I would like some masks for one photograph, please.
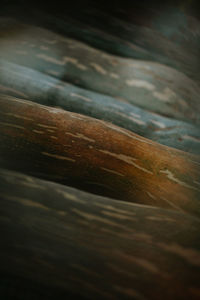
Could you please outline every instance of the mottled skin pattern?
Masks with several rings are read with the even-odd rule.
[[[26,299],[27,287],[35,299],[55,299],[57,295],[64,299],[70,299],[70,293],[75,294],[80,299],[118,299],[153,300],[167,299],[183,300],[188,299],[199,299],[200,253],[200,242],[199,238],[200,222],[197,218],[178,212],[122,202],[89,194],[57,184],[44,181],[18,173],[7,171],[0,169],[0,207],[1,211],[0,224],[1,238],[0,259],[1,273],[3,277],[0,284],[1,294],[6,296],[12,292],[5,289],[10,283],[16,292],[20,294],[22,300]],[[8,278],[7,274],[8,269],[12,271]]]
[[[44,1],[2,0],[0,11],[0,230],[1,236],[0,259],[0,300],[109,299],[158,300],[200,300],[199,280],[200,276],[200,157],[185,152],[200,154],[200,89],[199,85],[200,79],[200,21],[188,8],[199,0],[179,0],[180,5],[176,5],[174,0],[168,0],[151,6],[150,1],[132,0],[101,1],[95,0],[67,1],[67,10],[58,1],[45,5]]]
[[[5,94],[30,100],[44,105],[51,106],[60,107],[66,110],[86,115],[107,121],[150,139],[165,145],[196,154],[200,154],[200,128],[191,124],[159,115],[139,108],[139,107],[120,101],[118,101],[114,98],[87,90],[76,86],[26,67],[0,60],[0,92]]]
[[[100,192],[111,197],[133,202],[142,203],[186,211],[196,215],[200,213],[199,191],[200,163],[199,156],[192,155],[161,145],[109,123],[82,115],[68,112],[61,109],[44,106],[28,101],[1,95],[0,100],[1,111],[0,116],[1,125],[0,130],[1,143],[0,148],[0,164],[7,168],[11,168],[28,173],[85,189],[94,187],[95,192]]]
[[[8,7],[1,10],[2,15],[12,16],[29,23],[44,27],[53,31],[82,41],[94,47],[119,56],[143,60],[158,62],[174,68],[184,73],[198,82],[200,81],[199,70],[200,33],[199,8],[192,10],[188,8],[194,6],[194,0],[180,1],[180,6],[177,5],[177,1],[165,2],[155,1],[154,6],[148,1],[141,1],[136,1],[120,1],[114,6],[106,1],[91,1],[83,2],[77,11],[77,5],[70,4],[70,7],[66,10],[55,4],[43,6],[39,2],[37,6],[24,3],[26,11],[25,15],[17,5],[13,9]],[[198,0],[196,0],[197,7],[199,7]]]
[[[37,70],[93,91],[113,96],[151,111],[159,113],[169,117],[197,124],[200,124],[200,89],[198,84],[184,74],[174,69],[155,62],[121,58],[88,46],[78,41],[67,38],[42,28],[21,23],[17,20],[5,18],[0,18],[0,58],[8,60]]]

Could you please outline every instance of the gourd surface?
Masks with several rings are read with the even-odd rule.
[[[0,259],[0,299],[12,300],[97,299],[176,300],[200,299],[199,279],[200,275],[200,96],[200,22],[198,14],[198,1],[181,0],[176,3],[170,0],[164,2],[131,0],[110,2],[93,0],[67,2],[67,9],[60,1],[54,2],[15,0],[10,1],[2,0],[0,15],[0,228],[1,236]]]

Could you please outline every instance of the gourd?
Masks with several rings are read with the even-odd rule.
[[[13,5],[13,9],[4,8],[5,15],[19,18],[25,22],[42,27],[61,34],[84,42],[94,47],[118,56],[149,61],[154,61],[171,67],[185,74],[196,81],[199,84],[200,79],[199,74],[199,37],[198,33],[200,26],[198,15],[199,7],[191,12],[184,11],[182,3],[180,8],[174,3],[170,6],[170,4],[159,6],[157,2],[152,10],[152,3],[149,8],[149,3],[139,2],[138,3],[129,1],[125,6],[123,2],[120,8],[118,5],[112,7],[112,9],[108,9],[108,5],[102,2],[97,4],[91,0],[87,5],[83,4],[79,10],[70,6],[67,11],[60,6],[56,6],[56,15],[54,8],[32,5],[24,3],[26,14],[23,15],[18,5]]]
[[[0,286],[1,296],[11,294],[27,300],[27,290],[32,298],[43,299],[53,299],[57,296],[66,299],[75,295],[82,299],[160,299],[161,293],[163,299],[198,299],[199,285],[200,245],[199,236],[200,222],[197,218],[178,212],[122,202],[85,193],[78,190],[11,171],[0,169],[1,216],[0,221],[1,234],[0,263],[3,276]],[[7,270],[11,270],[11,274],[7,276]],[[5,289],[9,284],[9,291]]]
[[[0,116],[1,125],[0,130],[0,165],[6,168],[13,169],[46,179],[53,180],[65,184],[92,191],[118,199],[186,211],[198,216],[200,212],[199,191],[200,157],[164,146],[119,127],[109,123],[82,115],[65,111],[59,108],[52,108],[28,101],[1,95],[0,100],[1,111]]]
[[[0,60],[0,92],[5,93],[9,95],[26,99],[45,105],[50,106],[60,107],[66,110],[90,116],[99,119],[105,120],[143,136],[165,145],[196,154],[200,154],[200,127],[177,120],[168,118],[158,115],[121,101],[116,104],[116,99],[111,97],[80,88],[74,85],[62,81],[41,73],[32,69],[4,61]]]
[[[169,117],[197,124],[200,124],[200,110],[199,106],[200,96],[200,89],[197,83],[182,73],[176,70],[160,64],[153,62],[121,58],[108,54],[88,46],[80,42],[56,34],[41,28],[21,23],[17,20],[1,18],[0,27],[0,58],[8,60],[37,70],[41,72],[55,76],[56,78],[64,80],[93,91],[109,95],[136,105],[140,107]]]
[[[176,9],[164,10],[163,5],[151,7],[142,1],[124,1],[118,11],[118,5],[104,5],[105,1],[83,1],[83,5],[70,2],[66,11],[59,2],[43,6],[43,1],[2,1],[0,15],[0,220],[1,236],[0,259],[0,298],[11,300],[97,299],[179,300],[190,299],[199,299],[200,255],[200,201],[200,157],[193,154],[200,154],[199,57],[199,21],[183,12],[176,14]],[[137,15],[133,20],[130,13]]]

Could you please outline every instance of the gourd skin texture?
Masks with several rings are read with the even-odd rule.
[[[26,67],[23,67],[15,64],[0,60],[0,92],[13,96],[31,100],[44,105],[60,107],[66,110],[79,113],[114,123],[119,126],[162,144],[169,146],[188,152],[196,154],[200,154],[200,127],[184,122],[164,117],[139,108],[133,105],[119,101],[114,98],[87,90],[78,87]]]
[[[88,46],[82,43],[53,33],[42,28],[21,23],[15,20],[2,18],[0,24],[0,31],[1,35],[0,40],[1,47],[0,52],[0,58],[8,60],[37,70],[44,73],[52,75],[59,79],[73,83],[86,89],[116,97],[125,101],[139,106],[140,107],[166,116],[200,125],[200,109],[199,105],[200,97],[200,90],[199,85],[181,72],[158,63],[121,58],[108,54]],[[6,26],[10,33],[4,34]]]
[[[89,7],[83,5],[80,10],[75,9],[61,10],[56,14],[51,9],[38,7],[28,5],[25,16],[19,8],[15,6],[14,10],[2,10],[2,15],[18,18],[26,23],[39,26],[55,32],[81,41],[93,47],[118,56],[148,61],[154,61],[178,70],[199,83],[200,79],[199,72],[199,59],[200,41],[198,32],[200,27],[198,18],[187,13],[181,7],[181,11],[173,5],[171,7],[163,5],[158,8],[157,4],[153,9],[144,3],[140,2],[139,6],[133,1],[129,10],[120,9],[117,5],[110,10],[106,10],[108,5],[99,6],[95,6],[96,2],[90,2]]]
[[[198,216],[200,212],[199,193],[199,168],[200,156],[193,155],[164,146],[109,123],[82,115],[65,111],[59,108],[52,108],[28,101],[1,95],[0,100],[1,110],[0,117],[1,126],[0,135],[2,142],[0,146],[0,164],[5,168],[12,168],[32,175],[85,189],[91,190],[118,199],[186,211]]]
[[[197,294],[199,286],[200,246],[199,236],[200,224],[199,219],[178,212],[117,201],[97,196],[54,183],[45,181],[15,172],[0,169],[0,176],[1,214],[0,223],[2,243],[0,250],[0,261],[2,278],[1,285],[2,294],[9,295],[5,287],[9,282],[10,293],[17,283],[17,291],[21,298],[25,300],[28,292],[22,285],[26,284],[32,296],[36,294],[37,299],[52,299],[58,295],[66,299],[75,293],[79,298],[86,297],[86,299],[159,299],[164,290],[163,299],[198,299]],[[12,268],[12,276],[7,277],[7,271]],[[6,285],[2,289],[2,282]],[[24,288],[26,292],[24,299]]]
[[[152,7],[147,1],[124,1],[121,8],[119,0],[115,3],[91,0],[67,3],[67,10],[58,2],[45,5],[43,1],[2,1],[0,13],[0,228],[1,236],[0,259],[0,298],[7,300],[104,299],[165,300],[200,300],[199,282],[200,274],[200,182],[200,55],[200,21],[186,12],[185,7],[179,7],[171,0]],[[183,6],[188,6],[195,1],[183,1]]]

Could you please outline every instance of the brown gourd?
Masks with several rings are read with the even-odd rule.
[[[68,112],[58,108],[52,108],[28,101],[1,95],[0,100],[1,111],[0,116],[0,136],[1,140],[0,149],[0,164],[5,168],[14,169],[29,174],[80,188],[123,200],[186,211],[198,216],[200,212],[199,191],[200,161],[198,156],[193,155],[161,145],[112,124],[82,115]]]

